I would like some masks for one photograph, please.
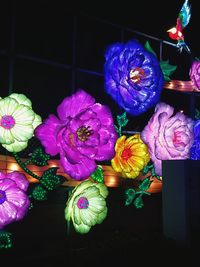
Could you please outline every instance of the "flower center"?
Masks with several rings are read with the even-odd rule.
[[[173,141],[174,145],[178,145],[177,146],[183,143],[182,140],[181,136],[181,132],[177,131],[178,132],[174,132]]]
[[[132,68],[129,75],[132,82],[136,83],[136,84],[140,83],[140,82],[142,78],[145,74],[144,70],[141,68],[137,67],[133,69]]]
[[[129,148],[125,148],[122,153],[121,156],[124,160],[128,160],[132,155],[131,150]]]
[[[90,138],[88,137],[93,134],[93,130],[89,128],[91,127],[89,126],[81,126],[77,131],[78,138],[79,140],[84,142],[88,140],[86,139]]]
[[[4,203],[6,200],[6,193],[2,190],[0,190],[0,204]]]
[[[87,198],[85,197],[81,197],[78,199],[77,206],[79,209],[87,209],[89,205],[89,202]]]
[[[1,126],[6,129],[10,129],[14,127],[15,123],[15,121],[13,117],[9,115],[5,115],[1,118],[0,122],[0,126]]]

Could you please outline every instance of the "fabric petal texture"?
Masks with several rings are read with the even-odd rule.
[[[161,93],[163,88],[164,77],[159,62],[153,53],[148,52],[145,47],[135,40],[132,40],[124,44],[115,43],[107,48],[105,55],[104,73],[105,79],[105,90],[118,104],[121,107],[130,115],[137,116],[145,112],[149,109],[153,107],[159,102]]]
[[[29,183],[24,174],[22,174],[16,171],[7,174],[0,172],[0,229],[3,229],[6,225],[11,223],[15,221],[21,220],[24,217],[28,210],[30,203],[30,201],[26,193],[27,188],[28,190]]]
[[[90,180],[86,180],[81,183],[75,187],[68,199],[65,210],[65,219],[68,221],[72,220],[74,227],[76,231],[82,234],[88,233],[93,225],[100,224],[106,218],[107,214],[107,208],[105,199],[108,194],[108,189],[104,184],[96,183]]]
[[[95,99],[84,90],[80,89],[71,96],[64,99],[57,109],[58,118],[54,115],[50,115],[45,121],[36,128],[35,135],[41,142],[45,149],[45,152],[53,156],[59,153],[60,155],[60,162],[65,172],[70,175],[71,178],[77,180],[85,180],[93,173],[97,166],[96,161],[111,160],[115,154],[114,146],[117,139],[117,134],[115,129],[111,111],[108,107],[99,103],[95,103]]]

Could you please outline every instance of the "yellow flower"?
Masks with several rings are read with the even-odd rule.
[[[0,142],[4,148],[10,152],[19,152],[26,148],[29,140],[33,136],[34,130],[41,122],[41,117],[35,113],[32,109],[32,104],[30,100],[23,94],[14,93],[4,98],[0,98]]]
[[[136,134],[128,138],[124,135],[119,138],[118,139],[116,143],[115,148],[116,153],[114,158],[111,161],[112,166],[115,171],[121,173],[121,176],[125,178],[136,178],[139,174],[142,169],[147,165],[150,160],[150,158],[147,145],[143,143],[141,139],[139,134]]]

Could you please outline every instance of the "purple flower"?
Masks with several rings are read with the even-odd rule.
[[[130,41],[125,44],[116,43],[108,48],[105,54],[106,61],[104,66],[105,74],[105,88],[108,94],[110,94],[115,101],[128,113],[135,116],[142,114],[155,105],[159,100],[163,85],[163,74],[159,62],[153,53],[148,52],[141,44],[136,41]]]
[[[6,225],[19,220],[23,218],[27,211],[30,204],[29,198],[28,197],[25,192],[30,184],[24,175],[16,171],[13,172],[8,174],[7,175],[1,172],[0,173],[0,229],[4,228]]]
[[[143,130],[141,134],[141,138],[143,142],[147,144],[149,151],[150,157],[154,164],[156,174],[162,176],[162,160],[169,160],[188,159],[190,156],[190,149],[193,143],[194,136],[193,135],[193,123],[192,119],[186,116],[182,112],[178,112],[173,116],[174,108],[169,105],[165,103],[160,103],[156,105],[155,112]]]
[[[196,60],[194,61],[193,61],[189,72],[190,78],[196,90],[200,90],[200,60]]]
[[[191,153],[190,158],[193,160],[199,160],[200,158],[200,120],[196,120],[198,121],[195,121],[194,130],[194,142],[191,148],[190,153]]]
[[[93,173],[97,166],[95,160],[100,161],[112,159],[115,154],[114,148],[117,137],[112,116],[108,107],[95,102],[94,98],[83,90],[79,90],[70,97],[64,99],[57,109],[58,117],[51,115],[35,130],[35,135],[41,142],[45,148],[46,153],[54,156],[60,152],[60,161],[66,173],[67,173],[73,178],[77,180],[83,180],[89,177]]]

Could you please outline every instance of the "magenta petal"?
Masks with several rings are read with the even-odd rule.
[[[78,151],[82,154],[91,159],[95,158],[96,155],[98,151],[98,148],[96,147],[89,147],[83,146],[85,147],[77,147]]]
[[[94,171],[96,168],[96,164],[94,161],[87,158],[83,158],[78,164],[72,164],[68,161],[63,152],[62,152],[60,156],[60,161],[63,168],[66,173],[70,175],[70,177],[76,180],[84,180],[88,178]]]
[[[89,130],[97,131],[99,130],[101,126],[101,122],[100,122],[99,118],[94,118],[96,119],[88,119],[88,120],[84,122],[84,125],[87,127],[89,127]]]
[[[27,190],[29,185],[29,181],[27,179],[25,175],[17,171],[15,171],[7,174],[7,178],[8,178],[12,180],[16,183],[19,188],[25,191]]]
[[[0,172],[0,180],[6,178],[6,174],[5,174],[2,172]]]
[[[35,129],[35,135],[41,142],[45,149],[45,152],[53,156],[54,156],[59,153],[59,149],[57,146],[57,139],[56,141],[57,132],[59,129],[61,125],[61,122],[53,115],[49,115],[49,118],[47,119]]]
[[[83,121],[90,119],[96,118],[97,117],[96,113],[92,110],[92,106],[90,109],[89,107],[86,111],[82,112],[79,116],[79,119]]]
[[[106,144],[98,147],[98,152],[96,156],[95,157],[96,160],[101,161],[106,160],[110,160],[115,156],[115,152],[114,147],[115,143],[111,140],[108,140],[110,141]]]
[[[81,89],[69,97],[66,97],[58,107],[57,110],[58,115],[61,120],[65,120],[68,117],[74,117],[79,113],[93,105],[95,103],[95,99],[90,95],[83,90]]]
[[[99,146],[100,142],[100,138],[99,133],[95,132],[94,133],[90,135],[88,139],[84,142],[78,141],[79,146],[83,147],[88,146],[93,146],[91,147]]]
[[[13,180],[6,178],[2,180],[0,180],[0,189],[4,191],[5,191],[10,188],[12,187],[16,188],[17,185],[16,184]]]
[[[13,188],[9,188],[6,192],[7,201],[12,203],[13,204],[19,209],[19,208],[23,208],[23,207],[27,200],[27,195],[20,189],[16,187],[17,188],[11,187]]]
[[[95,113],[96,111],[98,119],[100,119],[102,125],[105,125],[107,127],[110,125],[114,125],[114,124],[112,116],[110,109],[106,106],[102,105],[98,103],[96,103],[92,108]]]
[[[0,229],[4,228],[6,225],[16,220],[17,210],[17,208],[12,203],[8,203],[6,200],[4,203],[0,205]]]
[[[81,120],[77,117],[74,118],[70,121],[68,127],[69,125],[69,132],[71,132],[76,133],[81,126],[83,126],[83,121]]]
[[[106,128],[101,128],[99,131],[100,141],[100,145],[103,145],[107,143],[110,138],[110,130]]]
[[[71,164],[79,163],[82,159],[84,156],[78,151],[76,147],[72,146],[66,144],[64,140],[62,140],[61,143],[61,150],[60,152],[61,154],[63,150],[65,154],[65,155],[67,158],[70,163],[71,161]]]
[[[30,202],[29,198],[26,198],[26,202],[24,204],[22,208],[18,209],[18,211],[16,217],[16,221],[20,220],[25,216],[28,211],[29,205],[30,207]]]

